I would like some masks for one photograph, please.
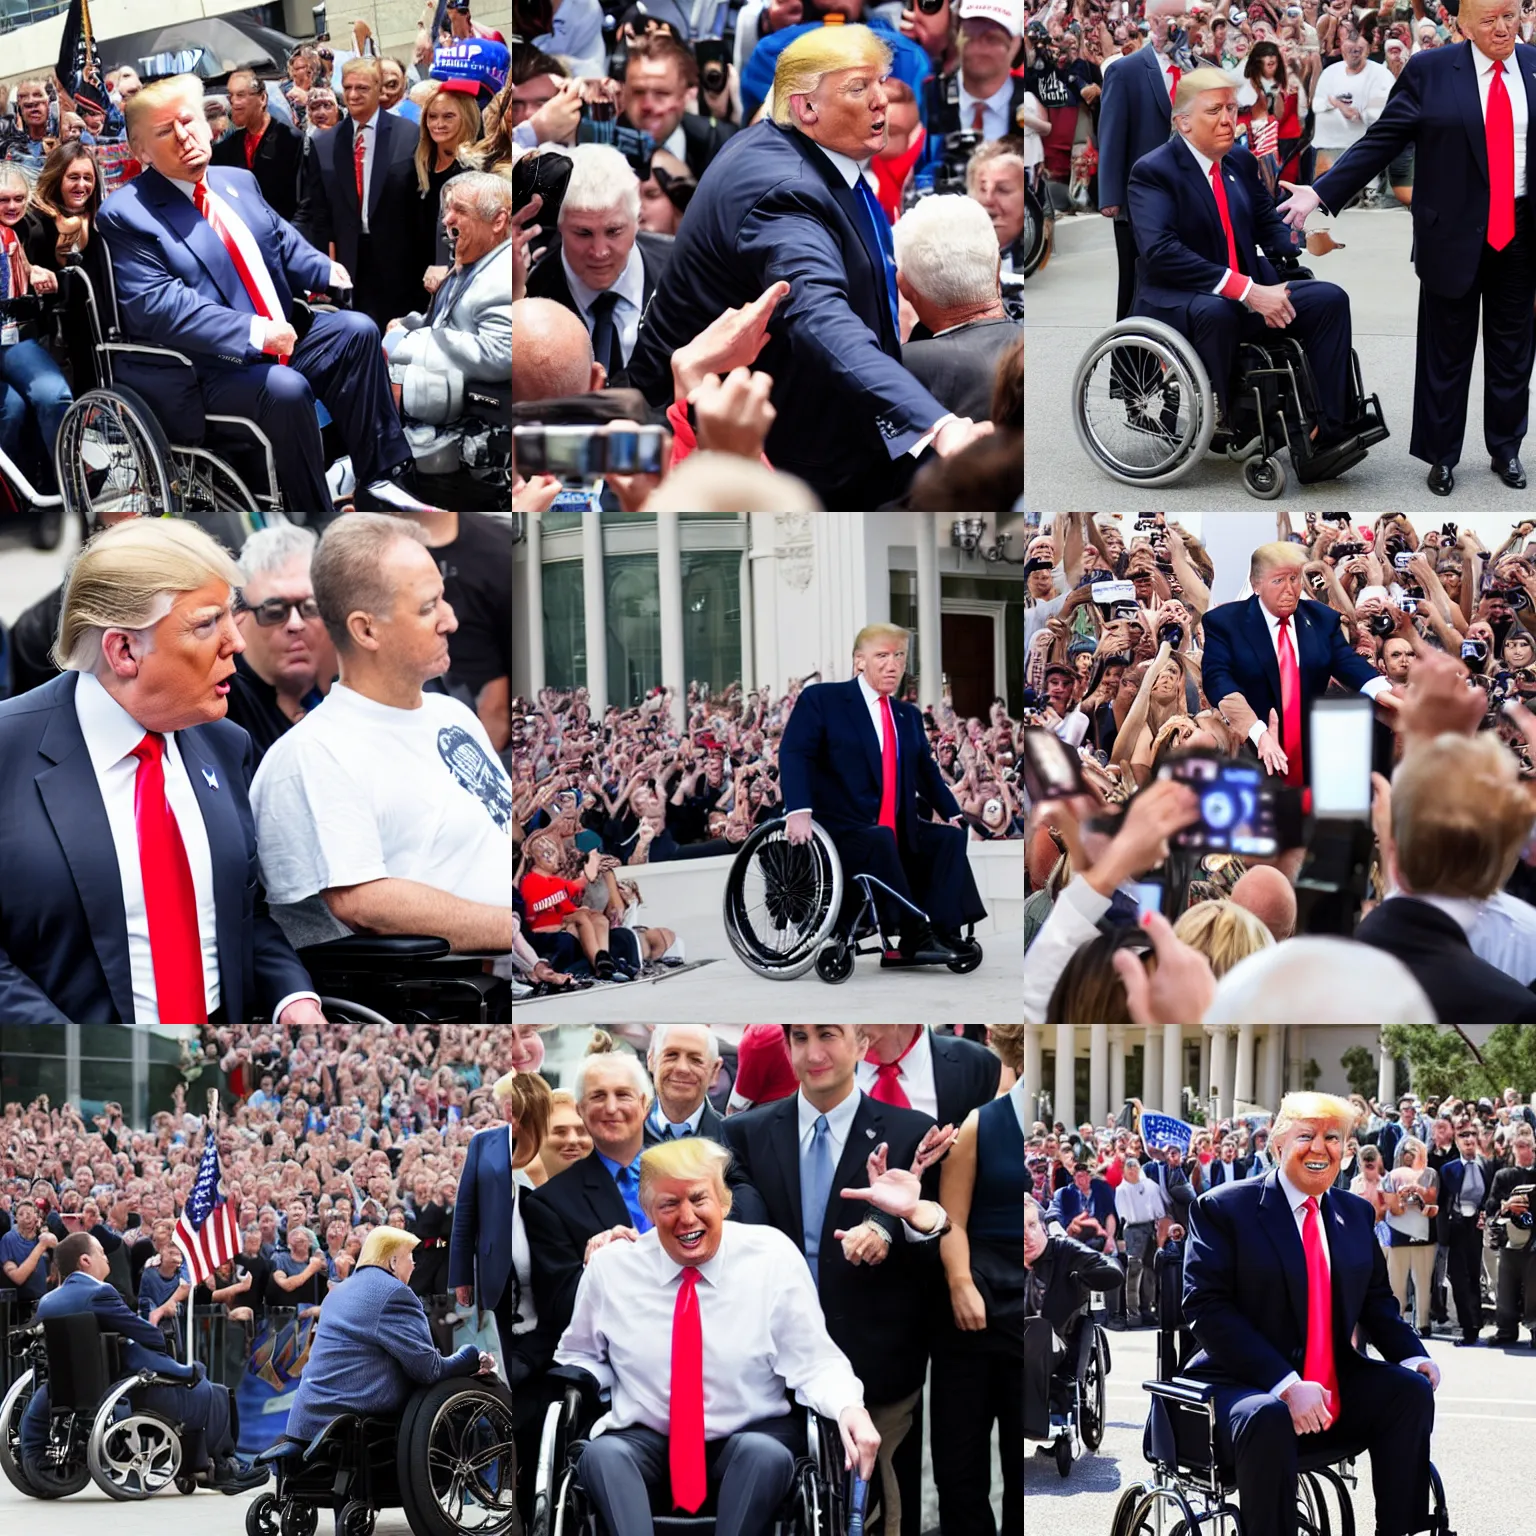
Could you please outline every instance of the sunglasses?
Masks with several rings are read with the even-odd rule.
[[[290,612],[297,610],[302,621],[310,621],[319,617],[318,602],[312,597],[296,602],[276,597],[268,599],[254,606],[247,603],[242,596],[237,595],[234,604],[235,611],[251,613],[259,627],[271,627],[287,622]]]

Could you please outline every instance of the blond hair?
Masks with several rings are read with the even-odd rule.
[[[1507,880],[1532,829],[1532,806],[1519,779],[1517,765],[1494,733],[1469,738],[1444,734],[1407,754],[1392,780],[1392,824],[1397,866],[1405,887],[1413,893],[1479,899],[1491,897]],[[1446,786],[1454,784],[1457,793],[1447,795]]]
[[[132,95],[122,108],[129,144],[135,144],[141,131],[151,115],[162,107],[175,103],[194,105],[200,114],[204,97],[204,87],[201,78],[190,74],[181,74],[154,81]]]
[[[1335,1127],[1347,1136],[1353,1129],[1357,1119],[1357,1108],[1344,1098],[1330,1094],[1314,1092],[1297,1092],[1286,1095],[1282,1100],[1271,1129],[1270,1140],[1272,1146],[1295,1124],[1302,1122],[1313,1122]]]
[[[876,67],[883,76],[892,66],[892,50],[870,27],[859,25],[827,26],[823,25],[803,34],[782,51],[777,62],[770,99],[770,116],[775,123],[786,127],[796,125],[790,101],[793,96],[814,94],[825,76],[836,71],[863,66]]]
[[[419,136],[414,158],[419,191],[424,195],[430,188],[430,171],[435,164],[437,147],[428,130],[426,113],[441,99],[446,99],[454,108],[459,118],[459,134],[452,146],[455,153],[461,146],[478,141],[481,131],[481,113],[475,98],[467,93],[449,90],[435,82],[426,82],[437,87],[423,103],[420,115]]]
[[[352,640],[347,620],[352,613],[363,612],[386,618],[391,613],[395,595],[383,562],[393,543],[402,540],[427,546],[427,534],[415,523],[383,513],[355,512],[343,515],[326,528],[311,562],[311,580],[315,598],[330,637],[338,650],[351,650]]]
[[[345,61],[341,67],[341,78],[344,85],[348,73],[365,72],[370,73],[377,82],[382,86],[382,60],[373,56],[355,56]]]
[[[1185,72],[1180,79],[1173,100],[1172,115],[1176,116],[1190,113],[1196,96],[1208,91],[1219,90],[1236,91],[1232,81],[1223,71],[1212,67],[1206,67]]]
[[[499,1078],[493,1086],[493,1098],[499,1105],[512,1101],[517,1129],[513,1154],[513,1168],[523,1166],[535,1157],[547,1136],[552,1108],[552,1094],[544,1079],[536,1073],[520,1073],[513,1070]]]
[[[666,1179],[695,1180],[708,1177],[714,1184],[724,1210],[728,1215],[733,1201],[724,1175],[732,1160],[732,1154],[727,1148],[712,1140],[701,1136],[691,1136],[658,1143],[645,1151],[641,1158],[639,1196],[642,1209],[649,1215],[652,1211],[656,1182]]]
[[[1016,1073],[1023,1074],[1024,1038],[1027,1026],[1021,1025],[988,1025],[988,1045],[993,1052],[998,1055],[1004,1064]]]
[[[1202,901],[1191,907],[1179,918],[1174,927],[1174,936],[1206,957],[1218,979],[1251,954],[1274,945],[1274,937],[1257,916],[1227,899]]]
[[[866,647],[882,640],[899,640],[903,646],[909,645],[910,637],[909,631],[899,626],[888,623],[876,623],[864,626],[857,634],[853,643],[852,654],[857,655]]]
[[[101,639],[108,628],[146,631],[168,614],[178,594],[193,591],[217,579],[236,589],[243,580],[238,566],[228,551],[196,524],[180,520],[134,518],[98,533],[87,543],[72,566],[65,585],[58,634],[49,656],[61,670],[93,671],[101,664]]]
[[[1299,569],[1307,563],[1307,556],[1303,548],[1293,543],[1284,541],[1274,541],[1258,546],[1251,555],[1249,578],[1252,585],[1256,587],[1263,578],[1283,566]]]
[[[385,1225],[375,1228],[364,1241],[357,1262],[357,1267],[372,1265],[386,1268],[395,1256],[402,1251],[409,1252],[417,1246],[419,1238],[410,1231]]]

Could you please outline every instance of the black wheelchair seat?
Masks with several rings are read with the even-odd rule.
[[[42,1320],[49,1365],[49,1405],[51,1413],[94,1411],[123,1373],[119,1363],[120,1335],[100,1331],[94,1314],[81,1313]]]

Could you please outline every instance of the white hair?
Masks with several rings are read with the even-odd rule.
[[[442,195],[445,203],[451,201],[461,208],[473,212],[476,217],[487,223],[493,222],[499,212],[512,212],[512,190],[509,178],[486,172],[470,170],[457,173],[444,186]]]
[[[571,174],[561,207],[559,222],[562,228],[572,213],[596,213],[618,208],[629,222],[637,223],[640,211],[639,180],[623,155],[611,146],[595,144],[577,144],[568,151],[572,164]]]
[[[999,250],[996,232],[981,203],[959,194],[923,197],[896,222],[893,231],[896,265],[923,299],[947,309],[989,303],[998,297]]]
[[[277,571],[297,557],[304,557],[306,570],[318,543],[318,537],[311,528],[283,522],[260,529],[250,535],[241,546],[239,563],[243,577],[248,582],[259,575]]]
[[[647,1063],[655,1063],[665,1048],[665,1037],[670,1030],[686,1027],[701,1027],[705,1029],[707,1038],[707,1062],[712,1066],[720,1057],[719,1045],[713,1030],[709,1026],[673,1025],[660,1025],[654,1027],[647,1051]]]
[[[1436,1011],[1406,965],[1390,954],[1352,940],[1329,937],[1299,937],[1259,951],[1236,964],[1218,983],[1216,996],[1203,1021],[1207,1024],[1277,1024],[1303,1018],[1320,1025],[1437,1023]]]
[[[598,1052],[583,1056],[576,1069],[572,1091],[578,1106],[584,1101],[589,1073],[596,1067],[617,1063],[630,1077],[632,1085],[641,1096],[648,1111],[654,1100],[654,1090],[648,1073],[637,1057],[624,1050]]]

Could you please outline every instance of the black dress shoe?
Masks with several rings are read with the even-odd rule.
[[[924,965],[947,964],[961,960],[964,956],[937,936],[929,925],[925,923],[902,931],[899,946],[901,961],[907,964]]]
[[[1525,489],[1527,485],[1527,478],[1520,460],[1518,456],[1512,456],[1506,460],[1492,460],[1490,468],[1508,487],[1515,489]]]
[[[1426,484],[1431,492],[1439,496],[1449,496],[1454,488],[1454,477],[1451,465],[1438,463],[1431,468],[1426,478]]]
[[[266,1465],[245,1467],[234,1458],[224,1458],[215,1463],[210,1472],[210,1485],[226,1495],[233,1495],[262,1486],[269,1480],[270,1472]]]

